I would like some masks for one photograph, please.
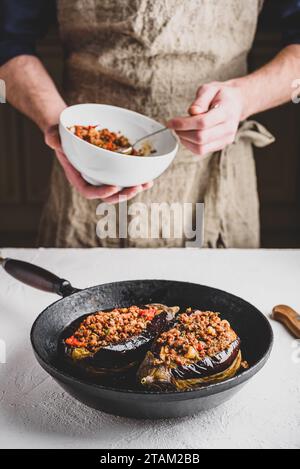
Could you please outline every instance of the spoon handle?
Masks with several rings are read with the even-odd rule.
[[[166,127],[163,128],[158,130],[141,138],[134,143],[134,147],[135,146],[141,142],[142,141],[152,137],[165,131],[170,130]]]
[[[286,305],[277,305],[273,309],[272,317],[286,326],[286,327],[296,338],[300,339],[300,317],[298,313],[290,307]]]
[[[137,146],[136,145],[140,144],[141,141],[145,140],[163,132],[170,130],[168,127],[164,127],[164,128],[158,130],[141,138],[134,143],[133,148]],[[191,116],[195,116],[201,114],[198,112],[194,113],[190,111],[191,112],[189,112]],[[219,107],[219,104],[217,104],[210,109],[208,110],[220,108]]]

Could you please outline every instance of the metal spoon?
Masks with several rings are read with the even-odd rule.
[[[132,145],[125,148],[121,148],[118,152],[119,153],[127,155],[132,154],[132,153],[136,146],[141,144],[141,142],[150,138],[167,130],[171,130],[166,127],[165,127],[161,129],[145,136],[139,139]]]
[[[139,139],[132,145],[125,148],[120,148],[118,152],[119,153],[127,155],[132,154],[133,151],[136,146],[141,144],[142,141],[150,138],[165,131],[170,129],[166,127],[165,127],[161,129],[145,136]],[[200,112],[190,112],[190,116],[195,116],[201,114]],[[211,108],[208,112],[213,109],[215,109],[219,108],[219,104],[217,104]]]

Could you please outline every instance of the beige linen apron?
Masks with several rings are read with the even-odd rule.
[[[215,80],[222,81],[247,74],[247,55],[252,46],[262,1],[255,0],[58,0],[58,13],[61,35],[66,52],[65,85],[66,100],[70,104],[92,102],[111,104],[131,109],[162,121],[178,115],[185,115],[199,85]],[[137,196],[131,203],[188,203],[205,202],[205,247],[259,247],[259,210],[255,169],[252,145],[265,146],[273,141],[273,137],[261,126],[254,122],[246,122],[241,125],[235,142],[222,151],[200,159],[182,146],[171,167],[156,181],[152,189]],[[68,247],[123,246],[136,247],[185,246],[185,239],[108,239],[100,240],[96,234],[97,215],[96,208],[99,202],[85,200],[67,183],[59,164],[54,162],[50,196],[42,218],[40,244],[46,246]]]

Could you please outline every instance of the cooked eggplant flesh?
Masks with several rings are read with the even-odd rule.
[[[100,311],[75,322],[71,336],[63,339],[64,353],[72,362],[85,368],[88,373],[101,374],[123,372],[140,363],[154,340],[167,326],[174,318],[180,307],[169,307],[159,304],[149,304],[141,307],[133,306],[125,308],[118,308],[108,311]]]
[[[159,336],[146,356],[138,371],[138,381],[144,386],[163,390],[168,388],[182,390],[203,384],[227,379],[235,375],[241,367],[242,363],[240,348],[240,340],[227,321],[221,319],[218,313],[187,309],[185,313],[179,314],[173,327]]]

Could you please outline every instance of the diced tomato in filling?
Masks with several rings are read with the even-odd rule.
[[[82,342],[78,340],[73,336],[70,337],[65,340],[66,344],[71,346],[74,347],[84,347],[84,342]]]
[[[144,317],[147,321],[149,321],[153,320],[154,316],[157,314],[157,310],[155,308],[152,308],[148,309],[141,309],[139,310],[139,314]]]
[[[100,311],[85,318],[73,335],[65,340],[66,344],[72,347],[83,347],[93,353],[109,344],[117,343],[128,340],[129,338],[142,332],[161,310],[155,307],[148,307],[140,308],[137,306],[131,306],[128,308],[117,308],[111,311],[105,312]]]
[[[128,138],[120,133],[113,132],[105,128],[103,129],[99,129],[99,126],[94,125],[86,126],[78,125],[74,125],[68,128],[68,129],[78,137],[87,142],[94,145],[109,151],[122,153],[122,150],[127,149],[132,146],[130,142],[129,142]],[[154,152],[151,148],[148,149],[146,145],[139,149],[132,148],[130,153],[125,152],[127,155],[140,156],[145,156]]]
[[[232,342],[237,339],[236,334],[227,321],[220,318],[218,313],[207,311],[206,312],[188,309],[186,313],[182,313],[178,318],[177,324],[171,329],[162,333],[157,342],[161,347],[159,357],[154,361],[157,366],[164,363],[170,364],[183,365],[198,362],[206,356],[213,356],[229,347]]]

